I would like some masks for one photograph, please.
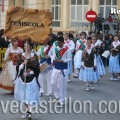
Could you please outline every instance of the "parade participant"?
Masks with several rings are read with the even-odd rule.
[[[96,37],[93,37],[91,38],[92,42],[91,46],[94,48],[99,45],[97,43]]]
[[[74,51],[75,47],[75,45],[73,41],[69,39],[69,35],[70,34],[66,33],[64,35],[64,43],[68,48],[69,46],[69,48],[71,52],[71,55]],[[70,75],[71,75],[73,71],[72,67],[73,69],[72,65],[73,67],[72,63],[72,59],[70,62],[69,60],[68,67],[68,76],[69,74],[68,78],[69,76],[68,81],[70,81]]]
[[[73,31],[69,31],[69,38],[70,40],[74,40],[74,38]]]
[[[68,66],[68,62],[72,60],[71,52],[69,48],[65,45],[64,44],[64,39],[61,35],[59,38],[58,36],[58,47],[55,48],[54,53],[52,59],[52,63],[54,67],[53,70],[51,78],[51,82],[55,97],[54,101],[53,99],[54,102],[58,100],[61,106],[62,105],[63,105],[65,100],[67,88],[68,71],[67,66]]]
[[[76,38],[74,40],[75,46],[78,39],[79,41],[80,39],[80,34],[76,34]],[[76,49],[76,46],[75,47]]]
[[[92,37],[92,47],[95,49],[96,53],[96,58],[97,62],[96,66],[97,64],[97,69],[100,77],[103,77],[101,76],[105,75],[105,70],[103,62],[100,55],[101,50],[102,49],[98,46],[96,37]]]
[[[100,55],[103,62],[104,67],[109,66],[109,57],[108,59],[109,55],[110,54],[105,54],[107,50],[107,53],[110,53],[109,50],[106,49],[106,45],[104,41],[103,43],[101,43],[100,49],[101,47]]]
[[[39,91],[39,87],[40,87],[37,78],[38,80],[39,70],[39,63],[38,58],[36,54],[32,52],[33,44],[29,41],[28,41],[24,44],[25,54],[24,52],[18,61],[18,67],[17,65],[18,72],[17,77],[15,81],[15,90],[14,95],[15,93],[15,99],[19,101],[24,103],[26,108],[26,112],[25,115],[22,116],[22,118],[27,118],[32,117],[31,114],[32,113],[31,108],[32,105],[36,105],[40,102]]]
[[[82,42],[82,44],[83,42],[86,47],[87,40],[85,39],[85,35],[82,31],[80,34],[80,39]],[[76,43],[76,49],[75,47],[76,51],[77,52],[80,48],[81,47],[82,47],[81,43],[78,39]],[[81,48],[82,49],[85,47]]]
[[[112,41],[110,40],[108,40],[110,39],[106,36],[103,42],[103,44],[102,42],[100,48],[101,46],[101,53],[100,51],[101,58],[105,67],[110,65],[109,64],[110,50]]]
[[[81,39],[77,40],[76,45],[76,49],[75,47],[76,53],[74,57],[74,73],[75,71],[74,77],[77,78],[79,77],[79,73],[81,65],[81,62],[82,52],[85,48],[85,46],[86,42],[84,33],[80,33],[80,35]],[[84,41],[84,42],[83,43],[83,41]]]
[[[40,60],[40,66],[41,70],[39,75],[38,80],[41,86],[40,89],[39,95],[42,96],[44,92],[44,83],[43,85],[45,77],[46,74],[47,84],[47,94],[45,95],[50,96],[52,92],[51,81],[52,68],[51,64],[52,50],[52,46],[49,45],[50,41],[46,42],[44,42],[43,47],[42,45],[37,53],[38,57],[39,55],[41,59]]]
[[[89,89],[90,91],[90,85],[91,83],[91,88],[94,89],[94,83],[98,81],[99,77],[98,72],[96,66],[96,55],[94,49],[94,47],[93,49],[91,45],[92,43],[91,39],[88,39],[87,41],[87,45],[82,54],[82,68],[80,70],[79,79],[84,81],[85,82],[86,82],[87,89],[86,87],[87,92]]]
[[[63,36],[63,32],[59,31],[58,33],[57,31],[57,37]],[[57,47],[58,45],[57,39],[53,44],[53,48]]]
[[[118,37],[116,34],[114,37],[114,42],[112,42],[112,47],[110,51],[111,53],[109,61],[109,72],[112,72],[112,76],[111,80],[118,80],[117,76],[118,78],[118,75],[119,71],[120,73],[120,69],[119,56],[119,52],[118,47],[120,44],[119,39],[118,41]]]
[[[14,80],[16,76],[16,67],[17,61],[19,57],[20,53],[21,55],[23,51],[22,49],[18,47],[18,41],[17,37],[14,37],[12,41],[12,46],[8,48],[5,54],[4,62],[2,68],[2,76],[0,80],[0,87],[3,89],[12,91],[11,94],[14,94]]]
[[[97,44],[97,46],[101,46],[101,43],[103,43],[103,35],[104,34],[100,33],[97,38],[96,46]]]

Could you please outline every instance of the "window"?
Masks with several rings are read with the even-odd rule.
[[[113,5],[117,5],[117,0],[113,0],[112,3]]]
[[[76,0],[71,0],[71,5],[76,5]]]
[[[52,26],[56,27],[60,27],[60,16],[61,12],[60,14],[61,8],[61,0],[52,0],[52,13],[54,18],[53,21]]]
[[[111,5],[111,1],[113,0],[106,0],[106,5]]]
[[[25,0],[22,0],[22,7],[25,7]]]
[[[16,5],[16,1],[14,0],[13,3],[13,5]]]
[[[100,0],[100,5],[104,5],[105,4],[104,1],[106,0]]]
[[[109,17],[110,9],[113,8],[117,9],[117,0],[99,0],[100,5],[100,9],[99,9],[101,17],[107,19]],[[116,17],[116,15],[113,15],[113,19],[117,18]]]
[[[70,27],[76,27],[76,25],[77,23],[82,21],[86,21],[86,13],[89,9],[89,0],[71,0],[70,9]]]

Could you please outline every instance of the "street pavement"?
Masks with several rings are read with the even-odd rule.
[[[45,113],[41,113],[35,114],[32,115],[32,120],[120,120],[120,91],[120,80],[116,81],[112,81],[110,80],[111,76],[111,74],[107,72],[107,74],[103,77],[101,79],[98,83],[95,84],[95,90],[86,91],[85,83],[84,82],[72,77],[70,82],[68,82],[68,86],[67,91],[68,91],[67,96],[72,98],[71,99],[72,103],[74,103],[76,111],[79,110],[79,105],[81,104],[76,104],[75,106],[75,102],[83,103],[83,102],[88,100],[92,102],[93,112],[91,113],[89,113],[88,105],[86,108],[87,112],[85,113],[82,111],[78,113],[76,113],[72,110],[70,113],[70,100],[68,100],[66,104],[67,106],[68,107],[63,106],[62,109],[64,110],[60,113],[59,114],[54,112],[55,113],[50,113],[49,111]],[[8,108],[6,115],[4,112],[3,114],[1,102],[0,105],[0,120],[21,120],[21,115],[23,115],[19,112],[15,114],[12,114]],[[0,101],[4,101],[4,103],[8,101],[12,102],[14,100],[14,96],[9,94],[11,92],[9,91],[8,91],[0,89]],[[108,106],[106,104],[102,104],[102,108],[100,108],[104,111],[107,107],[109,108],[110,107],[111,109],[104,113],[100,113],[99,108],[98,110],[99,102],[101,101],[106,101],[108,102]],[[42,100],[48,101],[49,99],[45,94],[42,98],[41,96],[41,101],[44,101]],[[116,113],[111,113],[109,112],[114,112],[114,108],[115,106],[117,110]],[[65,108],[67,108],[67,113],[64,112]],[[51,98],[53,99],[53,95]],[[114,105],[118,104],[117,105],[117,106]],[[114,102],[109,102],[112,101]],[[113,103],[115,104],[110,104]],[[84,107],[83,105],[82,107]],[[27,120],[26,118],[25,120]],[[46,84],[45,85],[46,87]]]

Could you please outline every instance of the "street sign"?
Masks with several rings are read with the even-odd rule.
[[[86,14],[86,18],[89,22],[93,22],[97,19],[97,15],[95,11],[90,10],[90,12],[89,10]]]

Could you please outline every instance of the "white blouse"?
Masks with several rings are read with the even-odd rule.
[[[119,44],[120,46],[120,44],[119,40],[118,42],[113,41],[115,42],[112,42],[113,47],[116,48]]]
[[[5,56],[3,60],[5,60],[5,61],[9,59],[9,53],[17,53],[15,54],[23,53],[23,51],[19,46],[15,51],[12,46],[8,48],[5,54]]]

